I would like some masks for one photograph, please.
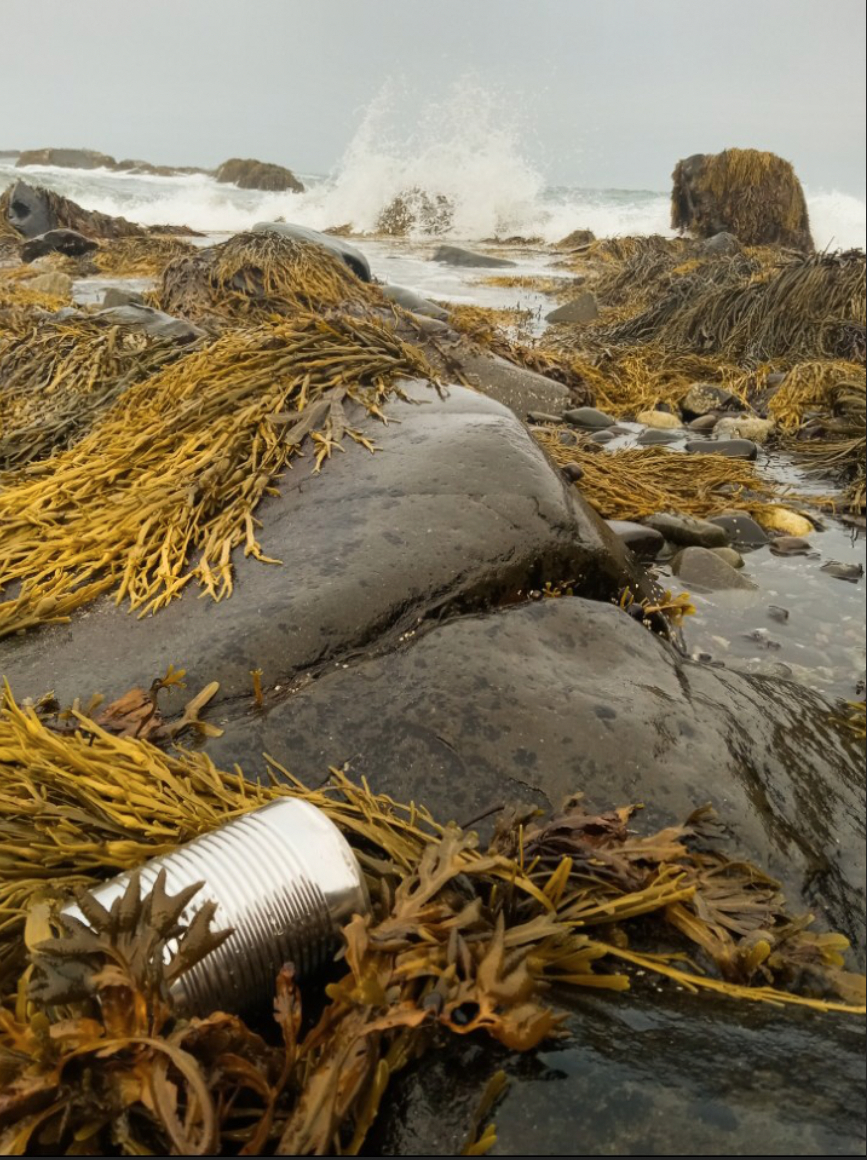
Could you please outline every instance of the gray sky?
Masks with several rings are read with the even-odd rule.
[[[84,146],[161,163],[213,165],[231,155],[254,156],[309,172],[327,172],[338,162],[369,104],[388,77],[403,84],[406,131],[428,101],[442,99],[450,83],[470,74],[505,95],[505,118],[520,117],[527,156],[554,183],[667,190],[674,162],[681,156],[735,146],[770,149],[793,161],[805,184],[863,194],[865,182],[865,20],[863,0],[430,0],[135,0],[0,0],[5,42],[0,65],[0,147]]]

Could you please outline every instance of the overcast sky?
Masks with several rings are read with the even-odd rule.
[[[521,121],[527,158],[555,183],[667,190],[673,163],[681,156],[733,146],[767,148],[791,160],[805,184],[863,194],[865,183],[865,0],[429,0],[75,0],[0,0],[4,45],[0,59],[0,148],[84,146],[161,163],[213,165],[231,155],[254,156],[307,172],[327,172],[337,164],[368,106],[388,78],[403,86],[400,113],[407,131],[427,102],[442,99],[451,84],[469,75],[504,96],[503,116]]]

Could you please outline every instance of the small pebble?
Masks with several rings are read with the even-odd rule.
[[[768,614],[771,619],[780,623],[784,623],[788,622],[790,615],[789,610],[783,607],[775,605],[770,605],[768,608]]]
[[[570,463],[563,466],[562,471],[564,476],[568,479],[573,482],[577,481],[583,478],[584,472],[582,467],[576,463]]]

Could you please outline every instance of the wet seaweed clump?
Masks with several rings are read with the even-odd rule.
[[[377,287],[361,281],[343,261],[316,245],[266,232],[240,234],[219,245],[181,255],[167,265],[153,297],[158,308],[196,323],[220,326],[261,321],[305,311],[350,310],[359,313],[386,305]]]
[[[161,276],[169,262],[195,254],[195,247],[188,241],[180,237],[168,235],[159,235],[154,233],[143,237],[129,237],[106,242],[91,257],[99,271],[118,277],[152,277]]]
[[[626,992],[649,976],[660,986],[855,1015],[864,1013],[864,978],[845,969],[846,938],[812,930],[810,917],[790,914],[777,883],[755,866],[727,857],[709,808],[654,833],[631,806],[596,813],[576,794],[551,816],[523,807],[503,808],[486,850],[473,832],[438,824],[424,809],[395,803],[335,771],[320,789],[309,789],[271,761],[269,782],[253,783],[216,769],[203,753],[164,752],[145,740],[117,736],[74,708],[59,731],[52,725],[57,707],[18,706],[7,689],[0,715],[0,1018],[0,1147],[5,1154],[66,1153],[87,1143],[88,1154],[357,1154],[386,1097],[391,1076],[453,1035],[492,1039],[512,1051],[527,1051],[564,1033],[551,986]],[[224,937],[211,929],[212,906],[186,926],[182,909],[197,887],[171,897],[160,879],[143,899],[136,879],[108,911],[87,895],[85,888],[280,796],[300,797],[323,810],[350,840],[371,890],[372,914],[353,917],[342,931],[343,951],[330,977],[299,986],[289,965],[281,970],[254,1026],[227,1012],[187,1020],[173,1005],[169,984]],[[471,1153],[479,1154],[496,1142],[493,1130],[473,1125]],[[85,922],[59,916],[59,906],[76,891]]]
[[[750,149],[729,149],[717,154],[697,154],[678,162],[672,176],[673,183],[671,224],[674,229],[687,230],[697,237],[708,238],[723,231],[732,233],[745,245],[773,244],[811,252],[813,248],[807,208],[803,190],[791,164],[771,153]]]

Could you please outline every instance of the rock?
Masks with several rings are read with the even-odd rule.
[[[145,305],[143,297],[140,293],[122,288],[113,286],[106,289],[102,298],[101,307],[106,309],[116,307],[131,305],[140,306]]]
[[[581,441],[575,432],[568,430],[561,430],[558,435],[558,441],[561,445],[568,446],[577,446]]]
[[[581,480],[584,475],[584,470],[579,464],[574,462],[565,464],[562,468],[562,474],[571,482],[576,482]]]
[[[789,621],[790,617],[789,610],[783,607],[775,605],[769,605],[767,610],[770,618],[779,623],[785,623]]]
[[[289,169],[275,164],[263,162],[253,159],[245,159],[233,158],[222,163],[215,172],[214,177],[217,182],[235,184],[238,188],[268,191],[281,191],[304,192],[304,186]]]
[[[758,514],[759,520],[764,528],[769,531],[777,531],[789,536],[803,537],[811,535],[815,530],[814,525],[805,517],[786,508],[769,505],[765,505]]]
[[[712,591],[722,589],[755,589],[755,585],[737,572],[734,567],[717,553],[728,549],[711,550],[701,547],[687,547],[675,556],[671,565],[673,572],[686,584]]]
[[[56,216],[52,212],[49,200],[45,195],[45,191],[35,188],[23,181],[18,181],[3,196],[8,224],[26,238],[34,238],[50,231],[57,226]]]
[[[563,419],[574,426],[590,430],[596,430],[608,428],[615,425],[616,420],[604,412],[592,407],[581,407],[568,410],[563,413]]]
[[[745,562],[742,556],[734,549],[730,547],[718,547],[710,550],[719,558],[724,561],[731,567],[735,569],[739,569],[744,567]]]
[[[614,534],[639,558],[651,560],[656,558],[665,543],[663,535],[651,527],[629,521],[613,520],[605,521]]]
[[[667,430],[682,430],[682,424],[680,419],[676,416],[668,412],[660,410],[650,410],[642,412],[636,416],[636,421],[652,429]]]
[[[758,446],[753,442],[743,439],[725,439],[723,440],[710,440],[688,441],[685,447],[686,453],[692,453],[720,455],[732,458],[753,461],[758,458]]]
[[[403,287],[391,284],[384,284],[380,288],[385,297],[415,314],[425,316],[444,321],[449,318],[448,312],[444,309],[413,291]]]
[[[363,281],[370,282],[372,278],[369,262],[363,253],[340,237],[334,235],[322,233],[304,226],[282,222],[261,222],[254,225],[252,233],[273,233],[320,246],[341,258],[356,274]]]
[[[648,428],[639,435],[637,442],[640,446],[644,446],[665,445],[679,442],[683,436],[683,430],[663,428]]]
[[[20,154],[16,163],[17,168],[32,166],[52,166],[65,168],[86,169],[104,168],[115,169],[118,164],[113,157],[94,150],[81,149],[45,148],[34,150],[25,150]]]
[[[618,437],[616,433],[609,429],[603,429],[594,432],[590,437],[593,442],[599,444],[605,444],[613,442]]]
[[[499,356],[465,342],[449,349],[451,365],[459,367],[461,374],[478,387],[481,392],[506,406],[523,420],[532,409],[550,412],[561,411],[570,402],[570,392],[563,384],[508,361]],[[426,354],[436,363],[435,353],[427,349]],[[449,369],[443,365],[444,374]]]
[[[864,568],[862,564],[858,563],[846,563],[832,560],[822,565],[821,570],[835,578],[855,583],[861,580],[864,574]]]
[[[589,245],[596,240],[596,235],[590,229],[576,229],[568,235],[555,244],[555,249],[572,249]]]
[[[750,516],[741,513],[727,514],[710,517],[710,522],[724,529],[732,544],[740,548],[758,548],[768,543],[769,538],[760,525]]]
[[[527,412],[527,420],[532,423],[538,425],[552,424],[557,425],[562,423],[562,415],[557,415],[544,412],[532,411]]]
[[[7,674],[18,697],[52,688],[65,704],[86,687],[116,694],[139,682],[142,673],[163,671],[168,659],[206,681],[220,681],[219,702],[249,694],[251,668],[261,667],[271,688],[351,655],[381,637],[390,640],[453,607],[480,610],[538,585],[539,577],[573,578],[582,592],[612,599],[624,583],[643,583],[622,545],[574,489],[568,487],[529,433],[507,409],[473,391],[453,385],[443,400],[429,385],[405,383],[410,402],[390,402],[387,427],[350,408],[350,419],[376,443],[376,456],[351,442],[315,476],[307,460],[281,479],[280,495],[266,498],[255,513],[264,525],[257,535],[266,554],[286,561],[282,566],[264,565],[236,550],[235,591],[231,598],[214,604],[193,585],[157,614],[140,620],[108,595],[70,622],[0,641],[0,675]]]
[[[93,316],[114,325],[120,325],[143,331],[156,338],[169,339],[183,343],[192,341],[203,336],[205,332],[183,319],[177,318],[148,306],[134,303],[126,304],[99,310]]]
[[[446,322],[437,318],[410,312],[412,318],[420,330],[426,335],[450,336],[455,337],[456,333],[452,327]]]
[[[771,542],[770,549],[773,554],[785,556],[802,556],[809,555],[812,551],[812,545],[805,538],[785,535],[776,538]]]
[[[688,424],[689,429],[696,432],[708,434],[713,431],[719,421],[720,417],[716,411],[711,411],[704,415],[690,421]]]
[[[72,230],[91,238],[105,238],[141,236],[149,231],[122,218],[84,209],[76,203],[52,191],[30,185],[20,179],[0,198],[5,208],[7,222],[25,238],[32,239],[56,229]]]
[[[372,1155],[459,1155],[483,1093],[496,1069],[503,1068],[509,1081],[496,1106],[497,1153],[504,1155],[679,1156],[750,1155],[760,1138],[765,1155],[856,1155],[863,1151],[863,1025],[853,1018],[818,1018],[811,1010],[732,1001],[723,996],[688,996],[667,985],[633,976],[628,994],[609,997],[580,987],[567,999],[553,990],[549,1000],[563,1012],[567,1037],[531,1055],[508,1056],[472,1036],[453,1036],[419,1062],[394,1075],[365,1147]],[[808,1083],[793,1060],[822,1059]],[[637,1050],[624,1050],[624,1043],[636,1043]]]
[[[549,313],[545,317],[547,322],[556,323],[588,323],[594,321],[599,315],[598,307],[595,296],[590,291],[585,291],[576,298]]]
[[[724,529],[711,522],[688,516],[683,516],[670,513],[660,513],[641,521],[646,525],[659,531],[668,541],[679,546],[697,546],[708,548],[727,546],[728,537]]]
[[[766,444],[775,427],[774,421],[752,416],[744,415],[726,417],[719,419],[714,428],[714,434],[717,438],[726,439],[740,439],[749,440],[761,446]]]
[[[386,206],[377,219],[376,232],[392,236],[404,236],[415,231],[430,235],[443,235],[451,229],[454,216],[454,201],[442,193],[432,194],[416,186],[401,192]]]
[[[715,384],[700,382],[692,385],[682,401],[681,406],[684,415],[693,418],[701,417],[713,411],[722,410],[741,405],[740,400],[728,390]]]
[[[77,257],[98,249],[98,243],[74,230],[62,229],[54,229],[25,241],[21,248],[21,257],[23,262],[30,263],[46,255],[57,252],[72,257]]]
[[[742,253],[742,246],[734,235],[725,231],[720,231],[703,241],[700,247],[700,251],[703,255],[712,256],[734,256]]]
[[[70,300],[72,296],[72,280],[69,275],[60,271],[51,271],[36,276],[27,280],[25,285],[28,289],[45,294]]]
[[[440,245],[434,253],[432,260],[453,266],[497,268],[515,267],[517,265],[514,261],[476,253],[453,245]]]

